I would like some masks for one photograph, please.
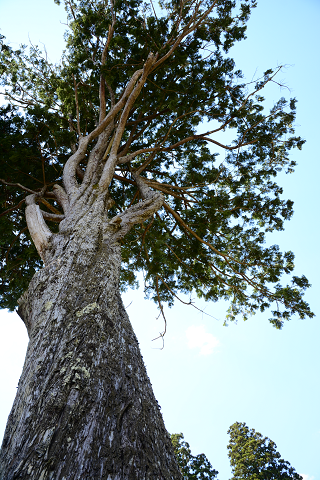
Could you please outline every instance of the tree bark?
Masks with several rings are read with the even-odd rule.
[[[120,243],[109,241],[120,226],[109,222],[109,230],[103,229],[105,218],[97,209],[87,209],[86,214],[78,218],[70,230],[70,222],[61,224],[60,233],[48,240],[50,247],[46,254],[47,265],[35,274],[28,289],[20,300],[18,312],[28,329],[29,343],[26,358],[15,401],[9,417],[1,450],[0,465],[0,480],[26,479],[31,480],[140,480],[144,479],[161,480],[181,479],[169,436],[165,428],[139,349],[138,343],[119,294],[119,276],[121,261]]]

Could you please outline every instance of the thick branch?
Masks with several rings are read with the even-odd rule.
[[[82,193],[87,186],[95,180],[97,183],[97,179],[94,178],[99,162],[105,158],[105,151],[107,142],[111,143],[109,139],[111,135],[114,128],[114,122],[112,121],[100,135],[96,144],[90,154],[83,178],[82,184],[80,188],[80,193]],[[106,147],[109,154],[108,148],[110,147]]]
[[[113,177],[114,172],[117,164],[117,153],[130,111],[138,96],[145,82],[148,75],[157,59],[157,55],[150,53],[144,65],[143,71],[141,77],[137,83],[132,90],[130,94],[120,118],[113,142],[109,157],[104,168],[99,184],[100,191],[107,189]]]
[[[27,224],[30,234],[40,256],[44,262],[46,262],[47,252],[49,248],[49,244],[52,234],[45,222],[43,216],[39,207],[35,202],[37,197],[36,195],[30,195],[26,197],[26,202],[27,206],[25,211]]]
[[[115,117],[124,106],[127,99],[131,93],[139,77],[143,74],[143,70],[141,69],[135,72],[131,78],[122,96],[115,106],[110,111],[103,121],[86,137],[88,139],[88,143],[95,139],[106,127]]]
[[[124,106],[134,87],[136,82],[143,72],[142,69],[135,72],[131,78],[121,98],[115,106],[110,111],[103,121],[88,135],[85,137],[80,137],[79,142],[79,146],[77,150],[68,160],[65,165],[63,175],[63,180],[66,191],[68,195],[74,196],[78,188],[78,183],[76,179],[76,168],[84,157],[89,143],[101,134],[105,129],[113,120],[118,113]]]
[[[104,76],[105,75],[101,74],[100,79],[100,107],[99,122],[100,124],[105,117],[106,115],[106,104],[105,87],[106,83],[105,82]],[[111,25],[109,26],[108,37],[102,53],[101,59],[101,63],[102,67],[105,64],[108,50],[114,32],[114,28],[116,21],[114,13],[112,11],[112,14],[113,20]],[[109,87],[109,92],[111,87],[107,86]],[[112,107],[114,106],[112,103]]]
[[[149,188],[144,180],[138,174],[134,173],[132,173],[133,176],[135,180],[139,190],[142,198],[144,199],[151,198],[154,194],[154,192]]]
[[[69,208],[69,201],[67,193],[65,191],[60,185],[56,184],[53,187],[53,191],[55,195],[57,201],[62,207],[65,214],[68,212]]]
[[[131,206],[125,211],[110,220],[108,226],[116,226],[119,230],[112,235],[112,241],[117,241],[124,237],[127,234],[134,224],[143,223],[161,208],[164,202],[162,194],[152,191],[138,174],[134,174],[134,178],[136,182],[143,200],[136,204]],[[106,237],[106,239],[110,237],[110,231]]]
[[[64,220],[65,216],[63,215],[54,214],[47,212],[44,211],[40,209],[40,211],[44,219],[47,220],[59,223],[63,220]]]
[[[42,197],[40,199],[41,203],[46,206],[49,210],[56,215],[61,215],[61,212]]]
[[[88,143],[88,136],[86,137],[81,137],[79,140],[79,146],[76,152],[69,158],[64,167],[63,174],[63,181],[65,189],[67,194],[71,196],[75,195],[78,187],[78,183],[76,177],[76,171],[77,167],[81,161],[85,156]]]
[[[112,226],[119,229],[111,236],[112,243],[118,241],[124,237],[130,230],[134,224],[142,223],[147,220],[162,207],[164,200],[162,194],[156,193],[152,193],[154,194],[147,199],[143,200],[136,204],[130,207],[124,212],[111,219],[108,225],[108,229]],[[104,240],[107,241],[110,239],[110,233],[107,232],[107,235],[104,236]]]

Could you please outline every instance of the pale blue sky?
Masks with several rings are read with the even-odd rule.
[[[318,318],[302,321],[294,319],[285,325],[282,332],[277,331],[267,323],[268,314],[254,317],[246,322],[239,321],[238,325],[222,326],[225,304],[198,304],[216,319],[203,315],[191,307],[179,305],[167,311],[168,331],[164,350],[159,350],[152,340],[162,328],[156,307],[144,299],[141,291],[125,293],[124,300],[130,317],[133,322],[156,396],[161,406],[167,428],[171,432],[183,432],[194,453],[204,452],[219,472],[218,480],[228,480],[231,475],[227,456],[228,428],[234,421],[242,421],[275,441],[281,454],[308,480],[320,480],[319,453],[320,449],[319,378],[319,350],[320,328]],[[246,41],[239,43],[231,53],[248,80],[269,68],[281,64],[288,65],[279,77],[292,91],[271,88],[269,99],[276,101],[282,95],[296,96],[298,100],[297,132],[308,140],[302,151],[293,155],[299,164],[295,174],[281,178],[284,189],[284,197],[295,201],[295,216],[286,226],[286,231],[269,237],[270,243],[278,243],[283,250],[293,250],[296,254],[296,273],[306,275],[314,287],[306,294],[315,313],[319,313],[319,223],[318,219],[319,189],[319,159],[318,138],[320,102],[317,88],[320,76],[318,51],[319,47],[320,2],[316,0],[259,0],[249,24]],[[62,43],[64,12],[51,0],[0,0],[0,30],[13,44],[28,43],[28,34],[33,43],[45,42],[50,58],[55,61],[59,59]],[[27,342],[25,328],[17,315],[0,312],[0,437],[2,435],[22,368]]]

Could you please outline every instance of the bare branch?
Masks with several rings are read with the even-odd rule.
[[[194,232],[181,218],[181,217],[164,202],[163,205],[168,212],[172,214],[185,229],[193,236],[202,243],[206,245],[213,251],[217,254],[224,258],[226,262],[235,275],[241,277],[250,285],[254,288],[260,290],[266,295],[270,297],[274,297],[274,294],[264,287],[256,283],[255,279],[251,279],[243,273],[237,272],[231,265],[230,261],[243,265],[244,263],[239,261],[227,254],[225,254],[216,249],[213,245],[205,241]],[[250,264],[245,264],[247,267]],[[282,300],[281,302],[285,304]]]
[[[157,298],[160,311],[164,321],[164,330],[163,332],[159,332],[159,336],[153,339],[152,341],[154,341],[160,338],[162,339],[163,345],[161,349],[165,348],[164,347],[164,337],[166,333],[167,327],[167,321],[165,316],[164,313],[163,307],[160,299],[158,281],[158,274],[156,277],[156,284]]]
[[[138,155],[145,153],[152,152],[156,152],[161,150],[161,148],[156,146],[155,147],[143,148],[136,151],[128,155],[119,157],[117,161],[117,163],[118,165],[128,163]]]
[[[40,209],[39,209],[44,219],[47,220],[59,223],[60,222],[65,218],[65,216],[61,214],[59,215],[46,212]]]
[[[146,180],[147,185],[148,185],[153,188],[166,194],[172,196],[181,200],[187,203],[187,204],[192,203],[199,203],[190,193],[182,191],[180,195],[171,191],[170,190],[170,185],[166,184],[165,185],[155,181],[150,180]],[[189,196],[193,198],[193,200],[191,200],[182,196],[184,193]]]
[[[101,73],[100,78],[100,86],[99,91],[100,103],[99,122],[100,123],[105,118],[106,114],[106,105],[105,86],[105,82],[104,77]]]
[[[122,239],[130,230],[134,224],[142,223],[147,220],[157,211],[162,207],[164,200],[161,194],[153,192],[152,196],[137,203],[128,208],[123,212],[112,218],[107,227],[108,230],[111,227],[117,228],[117,231],[113,233],[110,238],[110,233],[106,232],[104,238],[107,242],[111,238],[112,242],[116,242]]]
[[[202,243],[206,245],[217,254],[221,256],[226,259],[229,257],[225,254],[221,252],[214,247],[210,243],[205,241],[194,232],[182,219],[165,201],[163,204],[165,208],[186,230],[193,236]],[[241,263],[239,262],[235,261],[237,262],[235,263]]]
[[[24,186],[19,183],[14,183],[8,182],[2,179],[0,179],[0,183],[1,182],[6,185],[11,186],[16,186],[27,192],[31,193],[32,194],[36,194],[37,192],[28,188]]]
[[[142,197],[143,198],[145,199],[150,198],[154,195],[154,193],[148,186],[145,180],[138,174],[134,172],[132,172],[132,176],[133,176],[135,180]]]
[[[112,121],[101,134],[100,134],[96,144],[90,153],[86,168],[84,173],[82,177],[78,175],[82,182],[81,186],[79,190],[78,195],[80,196],[89,185],[93,184],[98,182],[97,173],[98,175],[98,167],[100,162],[104,161],[107,152],[110,152],[112,137],[110,141],[110,137],[114,128],[114,122]],[[76,172],[79,172],[79,167],[77,167]],[[108,141],[110,142],[106,149],[106,146]]]
[[[158,273],[157,276],[159,278],[165,286],[175,298],[176,298],[182,303],[186,305],[190,305],[202,313],[206,314],[206,315],[211,317],[212,318],[216,318],[211,315],[205,312],[201,309],[196,306],[191,300],[188,302],[183,301],[180,297],[178,297],[168,285],[162,277]]]
[[[76,169],[80,162],[85,157],[87,146],[89,142],[88,137],[80,137],[79,141],[79,145],[77,151],[69,158],[64,167],[63,174],[63,181],[65,189],[67,193],[71,197],[75,196],[79,185],[76,178]]]
[[[61,215],[61,212],[53,206],[46,200],[42,197],[40,197],[40,202],[42,203],[50,210],[55,214],[57,215]]]
[[[137,83],[132,90],[129,96],[120,118],[113,142],[109,157],[104,168],[101,178],[99,182],[99,187],[101,191],[107,189],[112,179],[117,162],[117,153],[124,130],[125,130],[126,122],[132,107],[140,92],[152,67],[156,60],[158,56],[150,53],[144,65],[141,77]]]
[[[23,199],[16,205],[15,205],[12,207],[1,213],[0,212],[0,217],[1,217],[14,210],[18,210],[23,204],[25,202],[25,198]]]
[[[134,87],[139,77],[143,74],[143,70],[141,69],[135,72],[128,83],[126,88],[123,94],[120,99],[117,103],[110,111],[105,118],[87,137],[87,143],[91,142],[94,139],[98,136],[115,117],[124,106]]]
[[[118,156],[121,152],[123,154],[121,155],[126,155],[130,146],[132,143],[134,141],[142,135],[142,134],[150,124],[151,122],[149,121],[140,129],[138,133],[136,133],[137,127],[138,127],[138,123],[136,123],[133,127],[131,131],[128,139],[126,143],[120,147],[118,151]],[[142,116],[141,112],[138,116],[138,119],[142,117]],[[127,121],[126,126],[128,126],[128,122]]]
[[[156,155],[157,151],[155,150],[149,155],[145,161],[139,168],[135,170],[135,173],[140,174],[153,160]]]
[[[122,176],[116,174],[115,173],[113,177],[118,180],[123,182],[133,184],[131,185],[136,185],[136,182],[132,180]]]
[[[104,119],[90,134],[85,137],[79,137],[79,145],[77,151],[69,158],[64,167],[63,180],[67,194],[75,197],[79,186],[76,179],[76,168],[84,157],[85,156],[88,144],[103,132],[106,128],[113,120],[126,103],[128,98],[133,90],[138,79],[144,72],[142,69],[135,72],[132,76],[123,94],[117,103],[110,111]],[[89,179],[92,175],[92,168],[89,168],[90,172]]]
[[[100,103],[99,124],[105,118],[106,114],[106,106],[105,87],[106,83],[103,74],[101,74],[100,79]],[[113,24],[109,25],[108,37],[102,53],[101,60],[101,66],[103,67],[106,61],[107,54],[110,43],[114,33],[114,28],[116,20],[112,7],[112,23]],[[114,105],[114,95],[110,86],[107,84],[111,97],[111,107],[115,106]]]

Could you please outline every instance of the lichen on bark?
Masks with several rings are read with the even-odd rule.
[[[45,267],[35,274],[28,289],[20,300],[18,312],[26,325],[30,339],[26,359],[17,394],[8,422],[1,451],[0,480],[26,479],[39,480],[86,479],[90,480],[143,479],[181,479],[172,446],[140,354],[138,343],[123,305],[119,291],[119,277],[121,261],[121,247],[119,241],[112,241],[115,230],[114,225],[106,229],[102,218],[105,213],[97,204],[70,227],[63,223],[60,233],[51,238],[50,259]]]

